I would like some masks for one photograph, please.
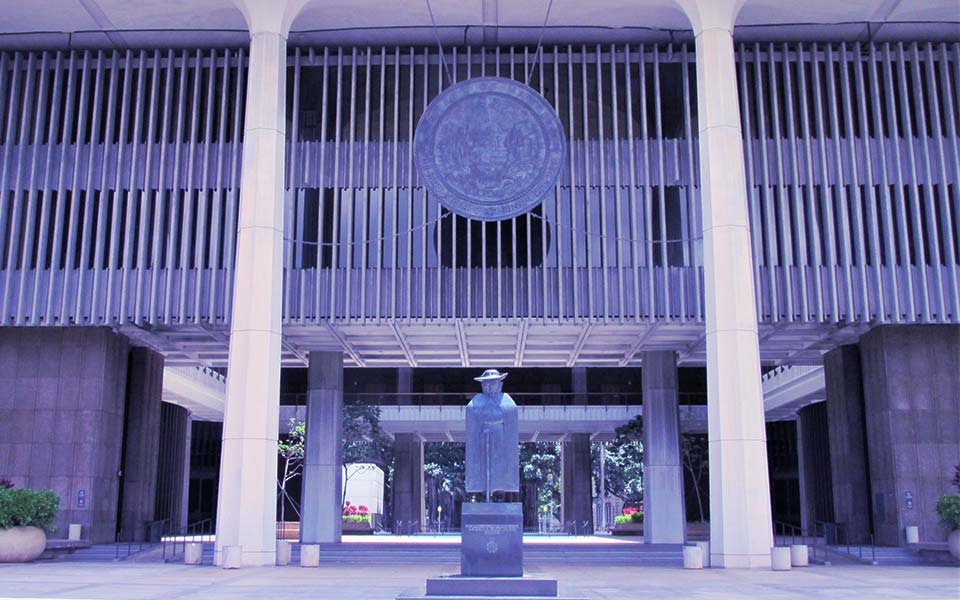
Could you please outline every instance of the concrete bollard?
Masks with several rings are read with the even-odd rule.
[[[203,544],[198,542],[192,542],[185,545],[184,554],[184,563],[188,565],[197,565],[201,564],[202,560]]]
[[[222,568],[227,569],[235,569],[240,568],[242,561],[242,546],[223,546],[223,557]]]
[[[319,567],[320,557],[320,547],[316,544],[301,544],[300,551],[300,567]]]
[[[701,555],[704,568],[708,568],[711,566],[710,553],[710,541],[695,541],[695,545],[701,549]]]
[[[77,541],[81,539],[82,531],[82,524],[70,523],[68,529],[68,540],[73,541]]]
[[[287,566],[291,561],[292,551],[292,547],[290,542],[286,540],[278,540],[276,543],[276,566]]]
[[[795,544],[790,546],[790,558],[791,566],[796,567],[804,567],[809,566],[808,546],[804,544]]]
[[[905,528],[906,544],[918,544],[920,540],[919,539],[919,526],[908,526]]]
[[[703,569],[703,564],[702,551],[700,547],[695,545],[685,545],[683,548],[683,567],[686,569]]]
[[[773,547],[771,550],[771,569],[774,571],[787,571],[791,570],[791,552],[789,547]]]

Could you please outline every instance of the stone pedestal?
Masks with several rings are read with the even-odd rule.
[[[470,577],[523,577],[522,539],[522,503],[468,503],[462,506],[461,574]]]

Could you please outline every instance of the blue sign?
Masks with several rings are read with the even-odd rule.
[[[563,127],[555,110],[544,98],[530,87],[512,79],[493,77],[481,77],[460,82],[443,91],[426,109],[419,122],[414,139],[414,157],[422,183],[433,197],[437,199],[449,210],[461,216],[484,221],[504,220],[524,214],[542,202],[553,190],[558,180],[566,154]]]

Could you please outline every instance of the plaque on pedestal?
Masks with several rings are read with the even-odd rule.
[[[462,513],[461,572],[462,576],[519,577],[523,575],[522,536],[522,505],[518,503],[483,503],[463,503]]]

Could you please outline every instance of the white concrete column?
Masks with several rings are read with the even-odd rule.
[[[642,353],[643,431],[643,447],[644,537],[646,543],[684,543],[686,539],[686,522],[682,467],[680,459],[680,446],[676,354],[671,351]]]
[[[286,34],[304,0],[280,0],[268,3],[252,0],[233,0],[246,19],[251,33],[245,114],[240,198],[229,354],[218,503],[215,563],[223,565],[226,547],[239,548],[240,565],[274,565],[276,553],[276,491],[281,347],[283,226],[286,101]]]
[[[705,284],[711,523],[711,565],[722,567],[769,567],[773,540],[758,343],[756,304],[746,190],[740,114],[732,32],[735,19],[744,0],[677,0],[691,20],[696,39],[697,93]]]
[[[301,542],[306,544],[337,543],[341,542],[342,514],[342,485],[343,357],[341,352],[311,352],[309,356],[307,409],[305,433],[305,449],[301,503]]]

